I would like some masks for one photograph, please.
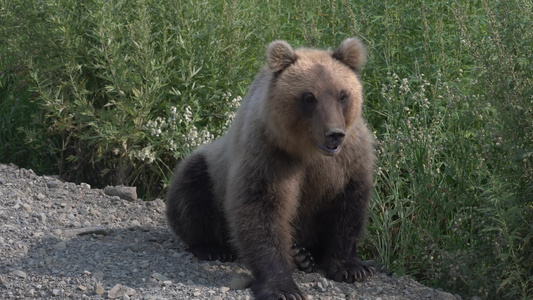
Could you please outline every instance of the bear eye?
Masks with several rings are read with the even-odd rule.
[[[316,104],[317,100],[316,99],[312,93],[304,93],[302,96],[302,100],[305,104],[310,105]]]
[[[343,90],[340,95],[339,101],[342,103],[346,102],[348,100],[348,96]]]

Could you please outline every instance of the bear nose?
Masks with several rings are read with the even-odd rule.
[[[345,132],[344,128],[330,128],[332,129],[328,129],[325,133],[326,138],[328,141],[329,142],[336,144],[338,144],[342,142],[345,136]]]

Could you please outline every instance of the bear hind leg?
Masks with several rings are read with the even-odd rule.
[[[167,212],[166,210],[168,223],[175,234],[189,246],[189,250],[199,259],[204,260],[234,261],[237,257],[229,244],[229,234],[222,210],[216,203],[213,191],[213,181],[209,174],[207,162],[204,155],[200,153],[194,153],[183,161],[174,174],[166,199]]]

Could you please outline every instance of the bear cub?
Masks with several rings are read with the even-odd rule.
[[[348,38],[335,51],[328,51],[304,48],[295,50],[285,41],[274,41],[268,47],[266,64],[256,76],[236,115],[234,122],[224,136],[197,149],[176,167],[166,199],[168,222],[174,233],[186,243],[194,255],[203,260],[231,261],[239,257],[249,268],[256,279],[251,287],[256,299],[307,299],[291,277],[294,266],[306,271],[312,271],[315,264],[323,270],[329,279],[346,282],[363,281],[372,274],[372,270],[361,262],[356,248],[364,229],[367,207],[371,195],[374,158],[372,137],[362,116],[363,90],[360,73],[366,59],[366,49],[357,38]]]

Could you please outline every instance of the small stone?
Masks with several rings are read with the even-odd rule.
[[[82,285],[78,286],[78,289],[82,291],[86,291],[87,289],[87,287]]]
[[[326,289],[322,284],[321,282],[317,282],[316,287],[320,292],[325,292],[326,290]]]
[[[150,261],[148,260],[144,260],[140,262],[139,267],[143,269],[145,269],[149,267],[150,265]]]
[[[21,206],[24,211],[28,213],[31,213],[32,211],[32,210],[31,206],[25,203],[22,203]]]
[[[67,230],[65,231],[65,235],[70,236],[76,236],[74,235],[80,236],[92,234],[107,235],[110,233],[105,229],[101,227],[85,227],[83,228]]]
[[[96,295],[100,295],[100,296],[104,294],[104,290],[103,286],[99,283],[97,283],[95,287],[95,293]]]
[[[46,215],[43,213],[38,213],[33,215],[31,215],[35,218],[40,222],[44,223],[46,220]]]
[[[106,195],[113,196],[117,196],[125,200],[129,201],[133,201],[137,200],[137,198],[136,187],[116,186],[108,186],[104,188],[104,192]]]
[[[1,178],[0,176],[0,185],[4,184],[5,182],[4,178]]]
[[[39,194],[35,197],[39,200],[44,200],[46,198],[45,195],[41,194],[43,193],[37,193]]]
[[[53,246],[54,249],[57,250],[62,250],[66,249],[66,243],[63,241],[62,241],[58,243]]]
[[[28,275],[24,272],[19,270],[16,270],[12,272],[12,274],[18,277],[25,279],[27,276]]]
[[[132,296],[136,294],[135,290],[126,286],[120,284],[116,284],[108,293],[108,298],[112,299],[121,298],[125,296]]]
[[[227,287],[224,286],[220,288],[221,292],[224,293],[228,292],[230,289],[231,288]]]
[[[172,285],[172,281],[170,280],[165,280],[167,281],[163,281],[163,285],[167,286],[171,286]]]
[[[91,186],[89,184],[85,183],[80,183],[80,187],[84,189],[88,189],[87,190],[91,189]]]
[[[141,225],[139,221],[137,220],[132,220],[130,224],[131,227],[130,228],[131,230],[135,230],[141,227]]]
[[[97,279],[98,280],[103,280],[104,277],[104,273],[102,271],[98,270],[93,272],[93,277]]]
[[[212,299],[215,300],[223,300],[223,298],[219,296],[216,296]]]
[[[324,277],[320,277],[318,280],[322,285],[324,288],[325,290],[329,285],[327,281]]]
[[[54,188],[58,186],[59,184],[59,182],[55,181],[48,181],[47,183],[46,181],[46,186],[49,188]]]
[[[199,297],[201,294],[202,293],[198,291],[194,291],[196,292],[193,292],[193,296],[195,297]]]
[[[304,278],[302,279],[302,283],[307,283],[314,282],[318,279],[317,278],[315,275],[311,274],[305,274]]]
[[[4,288],[9,289],[11,285],[10,284],[7,280],[6,276],[4,275],[0,275],[0,288]]]
[[[456,300],[455,296],[452,295],[452,294],[442,291],[437,291],[436,294],[432,299],[443,300]]]
[[[53,289],[52,292],[53,295],[56,296],[60,295],[61,291],[58,289]]]
[[[163,275],[159,273],[154,273],[150,276],[159,281],[165,281],[169,280],[168,278]]]
[[[245,273],[238,273],[233,276],[230,282],[229,287],[232,289],[236,290],[245,289],[251,286],[253,279],[252,277]]]
[[[61,229],[56,229],[52,230],[52,233],[56,236],[61,236],[63,232],[62,231]]]

